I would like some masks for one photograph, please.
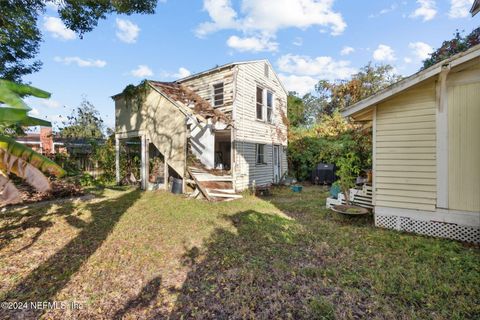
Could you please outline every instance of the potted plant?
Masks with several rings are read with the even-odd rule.
[[[356,154],[351,151],[344,156],[340,158],[337,162],[338,169],[336,173],[339,179],[337,180],[341,190],[345,197],[346,205],[337,205],[333,206],[332,210],[340,213],[347,214],[364,214],[368,213],[368,210],[364,208],[358,206],[352,205],[350,197],[350,188],[355,187],[355,182],[357,177],[360,172],[360,160]]]

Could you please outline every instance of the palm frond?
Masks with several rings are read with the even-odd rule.
[[[19,143],[12,139],[4,136],[0,136],[0,150],[4,150],[5,152],[23,160],[35,167],[43,172],[48,173],[57,177],[61,177],[66,174],[65,170],[58,165],[54,162],[46,157],[34,151],[30,148],[24,145]],[[0,157],[0,163],[2,160]]]
[[[23,84],[16,83],[8,80],[0,79],[0,103],[3,103],[13,108],[28,110],[32,110],[27,105],[22,99],[22,97],[29,96],[34,96],[40,98],[50,98],[51,94],[38,88]]]
[[[9,204],[13,204],[21,202],[21,195],[19,191],[8,177],[4,173],[0,171],[0,206],[8,205]]]

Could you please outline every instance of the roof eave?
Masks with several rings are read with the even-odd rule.
[[[371,106],[379,103],[402,91],[428,79],[440,73],[444,67],[448,66],[453,67],[480,56],[480,45],[477,45],[466,51],[453,56],[438,63],[432,66],[398,82],[386,88],[374,95],[360,101],[341,112],[344,117],[351,116]]]
[[[476,15],[479,11],[480,13],[480,2],[479,0],[475,0],[471,7],[470,12],[472,16],[472,17]]]
[[[268,61],[265,59],[260,59],[258,60],[251,60],[247,61],[233,62],[218,66],[198,73],[193,74],[189,76],[177,80],[174,82],[179,82],[179,83],[196,78],[210,73],[236,66],[237,65],[249,63],[253,63],[257,62]]]

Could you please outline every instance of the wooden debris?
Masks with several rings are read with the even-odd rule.
[[[214,175],[198,168],[192,167],[188,167],[187,171],[190,175],[195,183],[196,188],[192,197],[196,197],[201,194],[209,201],[224,201],[238,199],[242,198],[242,196],[235,193],[235,191],[233,188],[233,176],[222,176]]]

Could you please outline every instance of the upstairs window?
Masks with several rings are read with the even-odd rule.
[[[273,93],[269,91],[267,91],[267,122],[271,123],[273,119]]]
[[[257,144],[256,147],[256,163],[259,164],[265,164],[265,154],[264,149],[265,151],[265,145],[263,144]]]
[[[223,81],[222,83],[218,83],[213,85],[213,104],[215,108],[218,107],[220,107],[224,105],[224,86]]]
[[[256,116],[258,120],[263,120],[263,89],[259,87],[257,87],[256,90]]]
[[[265,63],[264,66],[264,74],[266,78],[269,78],[269,67],[267,63]]]

